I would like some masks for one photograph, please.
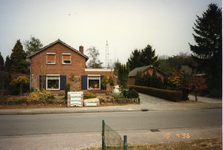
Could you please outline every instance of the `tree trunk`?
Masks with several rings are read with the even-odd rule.
[[[195,100],[197,103],[198,98],[197,100],[197,93],[195,91]]]
[[[4,91],[5,79],[4,79],[2,83],[2,85],[1,89],[2,89],[0,93],[0,97],[3,97],[4,93]]]
[[[22,84],[20,84],[20,96],[22,96]]]

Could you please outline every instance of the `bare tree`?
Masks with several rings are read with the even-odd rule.
[[[98,57],[100,54],[98,50],[97,51],[96,47],[90,47],[92,48],[88,48],[87,50],[89,58],[90,58],[87,63],[87,67],[90,68],[102,68],[101,64],[102,65],[103,64],[98,58]]]

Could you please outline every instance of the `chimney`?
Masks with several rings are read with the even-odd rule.
[[[83,55],[84,50],[83,52],[83,46],[79,46],[79,50]]]

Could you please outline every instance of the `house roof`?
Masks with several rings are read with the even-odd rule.
[[[186,74],[191,75],[192,71],[192,69],[188,66],[184,65],[183,67],[182,65],[182,69],[185,73]]]
[[[65,46],[68,47],[68,48],[82,56],[87,60],[88,60],[88,56],[87,56],[74,48],[64,42],[59,39],[47,45],[38,51],[35,52],[27,56],[29,58],[30,58],[39,53],[52,46],[58,43],[60,43]]]
[[[141,72],[139,71],[143,72],[149,69],[149,68],[153,68],[155,66],[151,65],[147,65],[147,66],[138,67],[129,72],[129,77],[135,77],[136,76],[138,71]],[[165,75],[166,74],[156,68],[156,70],[160,72]]]
[[[182,70],[186,73],[184,74],[191,75],[193,73],[193,69],[188,66],[184,65],[183,67],[182,65]],[[196,72],[196,68],[195,70],[195,74],[194,72],[193,76],[205,76],[208,75],[203,72]]]

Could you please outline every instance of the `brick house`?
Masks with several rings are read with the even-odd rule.
[[[85,55],[83,46],[80,46],[78,51],[59,39],[53,42],[34,53],[28,56],[31,62],[30,69],[30,87],[36,88],[40,88],[42,87],[54,93],[59,93],[64,92],[65,88],[65,83],[70,82],[71,86],[70,88],[72,92],[73,91],[88,90],[99,92],[104,92],[102,91],[107,89],[101,85],[101,81],[104,76],[108,76],[113,75],[113,71],[110,69],[92,69],[86,68],[86,61],[88,60],[88,56]]]
[[[138,67],[129,72],[129,77],[128,84],[131,85],[135,85],[135,78],[137,74],[137,72],[140,72],[141,71],[143,76],[143,74],[147,74],[147,71],[152,77],[153,71],[154,66],[150,65],[147,66],[139,67]],[[161,78],[163,82],[165,75],[166,77],[165,73],[164,73],[156,68],[156,75],[161,77]]]

